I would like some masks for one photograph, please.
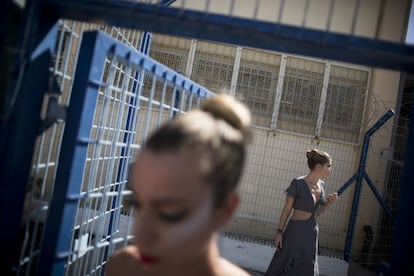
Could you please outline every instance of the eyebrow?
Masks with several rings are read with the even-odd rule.
[[[173,196],[171,197],[165,197],[151,199],[151,204],[158,207],[158,206],[169,205],[180,205],[182,206],[187,204],[188,202],[188,200],[183,199],[179,197],[175,197]],[[136,198],[137,197],[137,193],[133,190],[131,188],[132,194],[132,198]]]
[[[179,198],[172,197],[170,198],[157,198],[152,200],[152,203],[157,206],[168,205],[184,205],[188,202],[187,201]]]

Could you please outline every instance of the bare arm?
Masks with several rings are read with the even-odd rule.
[[[285,228],[287,220],[291,214],[294,201],[294,197],[288,196],[286,198],[285,204],[282,210],[281,215],[279,220],[279,224],[278,229],[282,229],[283,230]]]
[[[282,248],[283,232],[284,229],[286,225],[288,219],[292,211],[292,209],[295,198],[287,195],[286,199],[285,204],[282,210],[279,221],[278,231],[276,235],[275,243],[276,247],[276,250],[280,250]]]

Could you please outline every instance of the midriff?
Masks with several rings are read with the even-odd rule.
[[[311,218],[312,214],[311,212],[304,211],[302,210],[294,209],[291,219],[294,220],[306,220],[310,218]]]

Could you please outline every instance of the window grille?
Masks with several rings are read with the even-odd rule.
[[[249,49],[243,49],[238,76],[237,88],[236,93],[236,98],[245,103],[251,110],[253,117],[253,124],[265,127],[270,127],[278,78],[280,62],[280,55],[272,54]]]
[[[215,92],[228,91],[230,87],[234,64],[235,55],[236,51],[236,47],[228,46],[220,44],[211,43],[198,41],[195,55],[193,68],[191,76],[192,80],[209,89]]]
[[[369,72],[352,68],[348,68],[335,65],[332,64],[330,74],[328,88],[321,132],[321,137],[337,139],[353,142],[358,142],[365,102]]]
[[[369,77],[369,71],[361,68],[354,68],[336,64],[327,66],[327,62],[292,56],[286,56],[286,64],[281,62],[282,58],[280,54],[248,48],[241,48],[240,60],[236,56],[237,48],[233,46],[197,40],[190,78],[213,91],[220,92],[230,90],[232,78],[236,80],[235,94],[236,98],[244,103],[250,108],[254,125],[266,128],[274,128],[298,133],[354,143],[358,142],[363,115]],[[182,73],[188,65],[191,45],[191,40],[172,36],[155,34],[153,38],[151,49],[151,56],[158,61]],[[177,94],[167,92],[165,101],[173,105],[182,102]],[[145,76],[144,81],[143,95],[149,98],[149,89],[152,85]],[[154,99],[159,101],[159,92],[164,88],[157,81]],[[183,102],[190,101],[184,108],[191,107],[191,100],[184,97]],[[283,74],[283,83],[278,84],[279,74]],[[277,111],[272,123],[272,114]],[[275,99],[279,94],[281,99]],[[237,74],[236,79],[233,74]],[[173,94],[176,98],[172,99]]]
[[[150,56],[159,62],[180,73],[184,73],[188,57],[188,54],[190,46],[190,40],[188,39],[174,37],[162,35],[153,36],[150,52]]]
[[[322,89],[325,64],[320,62],[302,59],[294,57],[288,57],[287,61],[282,94],[277,125],[279,129],[314,135],[316,126]]]

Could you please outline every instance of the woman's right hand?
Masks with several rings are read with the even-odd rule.
[[[278,251],[282,249],[282,247],[283,235],[281,233],[277,233],[275,240],[276,251]]]

